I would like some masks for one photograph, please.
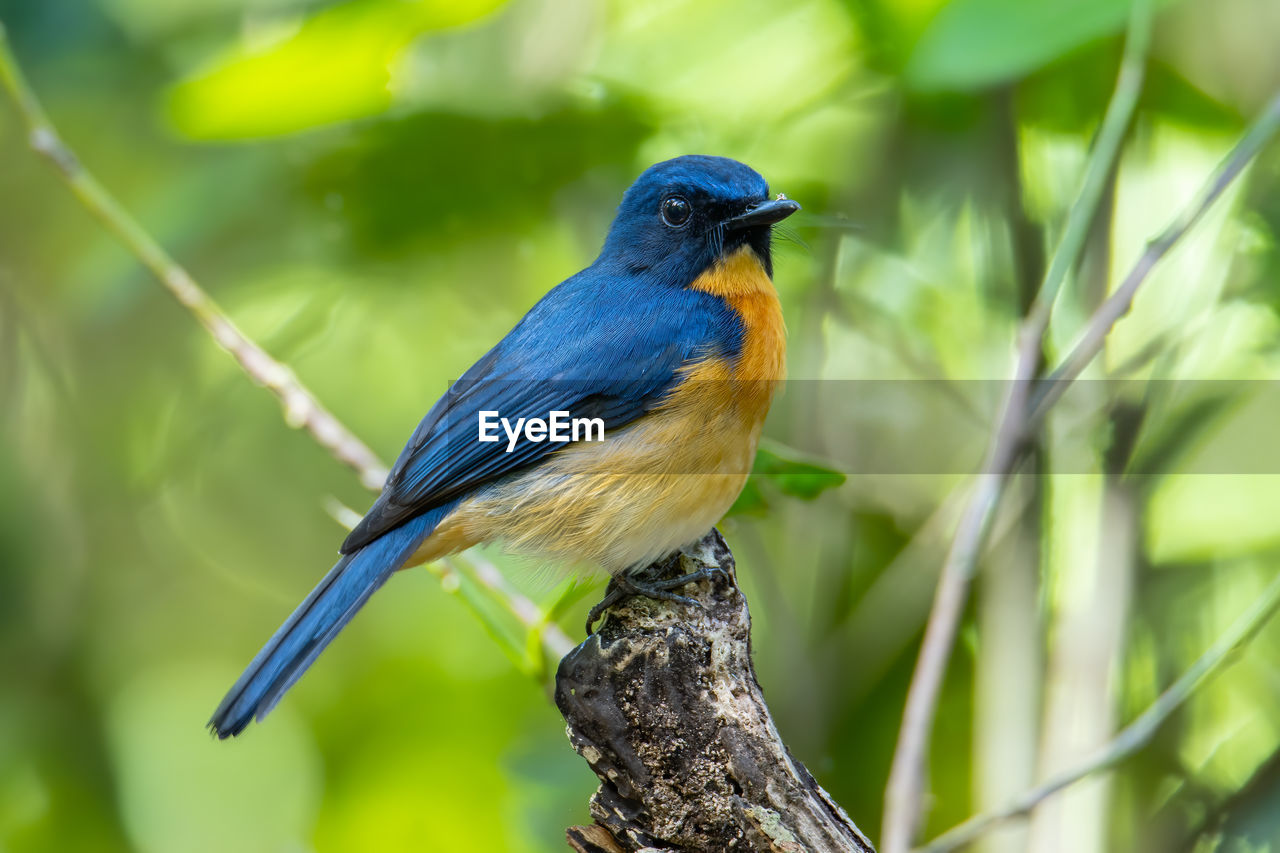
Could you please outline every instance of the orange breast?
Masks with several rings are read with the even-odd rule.
[[[740,357],[726,375],[720,375],[726,365],[719,363],[696,367],[690,373],[690,379],[715,379],[725,383],[725,392],[732,394],[734,405],[746,414],[754,414],[762,423],[778,383],[785,378],[786,362],[785,327],[776,289],[755,253],[748,246],[743,248],[702,274],[690,287],[721,297],[738,315],[743,323],[744,335]]]
[[[714,356],[689,367],[685,379],[659,408],[598,442],[583,442],[566,447],[523,474],[484,491],[461,504],[422,545],[417,560],[431,559],[479,542],[503,540],[512,550],[592,563],[613,572],[641,566],[699,538],[722,517],[744,486],[754,458],[758,437],[774,393],[785,372],[785,331],[776,291],[755,254],[744,248],[699,277],[692,287],[721,297],[741,316],[744,332],[740,357],[734,362]]]

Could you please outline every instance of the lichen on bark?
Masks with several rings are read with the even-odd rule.
[[[611,609],[602,627],[563,659],[557,673],[556,702],[567,722],[570,741],[602,781],[589,806],[596,826],[570,828],[569,844],[578,851],[687,851],[720,850],[767,851],[873,851],[871,843],[783,744],[765,703],[751,663],[750,617],[746,600],[737,585],[733,557],[720,534],[714,530],[675,560],[650,567],[651,579],[716,568],[711,578],[681,587],[679,593],[698,601],[698,607],[635,596]]]

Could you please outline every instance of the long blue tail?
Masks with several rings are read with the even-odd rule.
[[[388,532],[354,553],[343,556],[260,651],[224,698],[207,724],[220,739],[240,734],[254,717],[260,721],[274,706],[379,587],[405,562],[450,509],[452,505],[433,510]]]

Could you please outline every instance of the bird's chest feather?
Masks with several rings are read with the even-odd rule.
[[[693,282],[691,289],[711,294],[723,300],[739,318],[742,330],[740,351],[735,359],[710,358],[689,370],[689,380],[696,384],[688,393],[697,393],[696,383],[708,383],[709,403],[726,408],[732,407],[747,416],[763,421],[778,383],[785,377],[786,348],[784,323],[777,293],[771,280],[753,251],[745,247],[706,271]]]
[[[463,504],[440,528],[443,538],[459,537],[455,546],[499,538],[518,550],[588,560],[615,572],[651,561],[701,536],[723,516],[743,488],[752,466],[759,434],[774,393],[785,372],[785,333],[778,297],[770,279],[753,253],[745,249],[701,275],[691,287],[719,296],[737,313],[743,330],[735,357],[716,352],[685,367],[683,379],[656,409],[598,442],[573,443],[532,470],[504,481]]]
[[[753,252],[745,248],[699,276],[690,288],[712,294],[724,300],[739,318],[742,332],[737,353],[731,356],[716,352],[685,367],[683,379],[655,410],[618,433],[614,453],[631,457],[635,468],[654,468],[688,474],[726,474],[746,476],[754,458],[756,443],[777,386],[785,376],[785,329],[776,290]]]

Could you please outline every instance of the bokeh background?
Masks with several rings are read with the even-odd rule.
[[[769,418],[770,456],[725,529],[753,609],[758,672],[785,739],[874,840],[907,684],[961,490],[979,458],[1012,363],[1015,328],[1071,202],[1115,77],[1129,5],[1121,0],[618,0],[0,0],[0,19],[66,141],[248,333],[290,366],[347,425],[390,459],[430,403],[547,289],[593,259],[621,192],[648,163],[686,152],[742,158],[804,207],[777,248],[777,280],[790,326],[792,384]],[[266,722],[235,742],[216,743],[201,725],[242,666],[333,560],[343,512],[369,503],[355,477],[297,430],[26,147],[15,111],[0,109],[0,851],[563,850],[562,828],[583,821],[595,778],[569,747],[546,690],[547,661],[479,595],[418,570],[394,578]],[[1280,154],[1270,149],[1151,279],[1070,404],[1050,421],[1036,475],[1020,478],[999,518],[944,689],[931,765],[930,835],[1072,763],[1147,706],[1280,572],[1280,473],[1273,380],[1280,375]],[[985,840],[983,850],[1265,851],[1280,842],[1280,625],[1270,626],[1190,701],[1139,755]],[[1280,5],[1273,0],[1185,0],[1160,4],[1143,97],[1082,262],[1068,281],[1050,330],[1048,357],[1062,354],[1086,318],[1280,84]],[[491,558],[574,635],[597,593],[491,551]]]

